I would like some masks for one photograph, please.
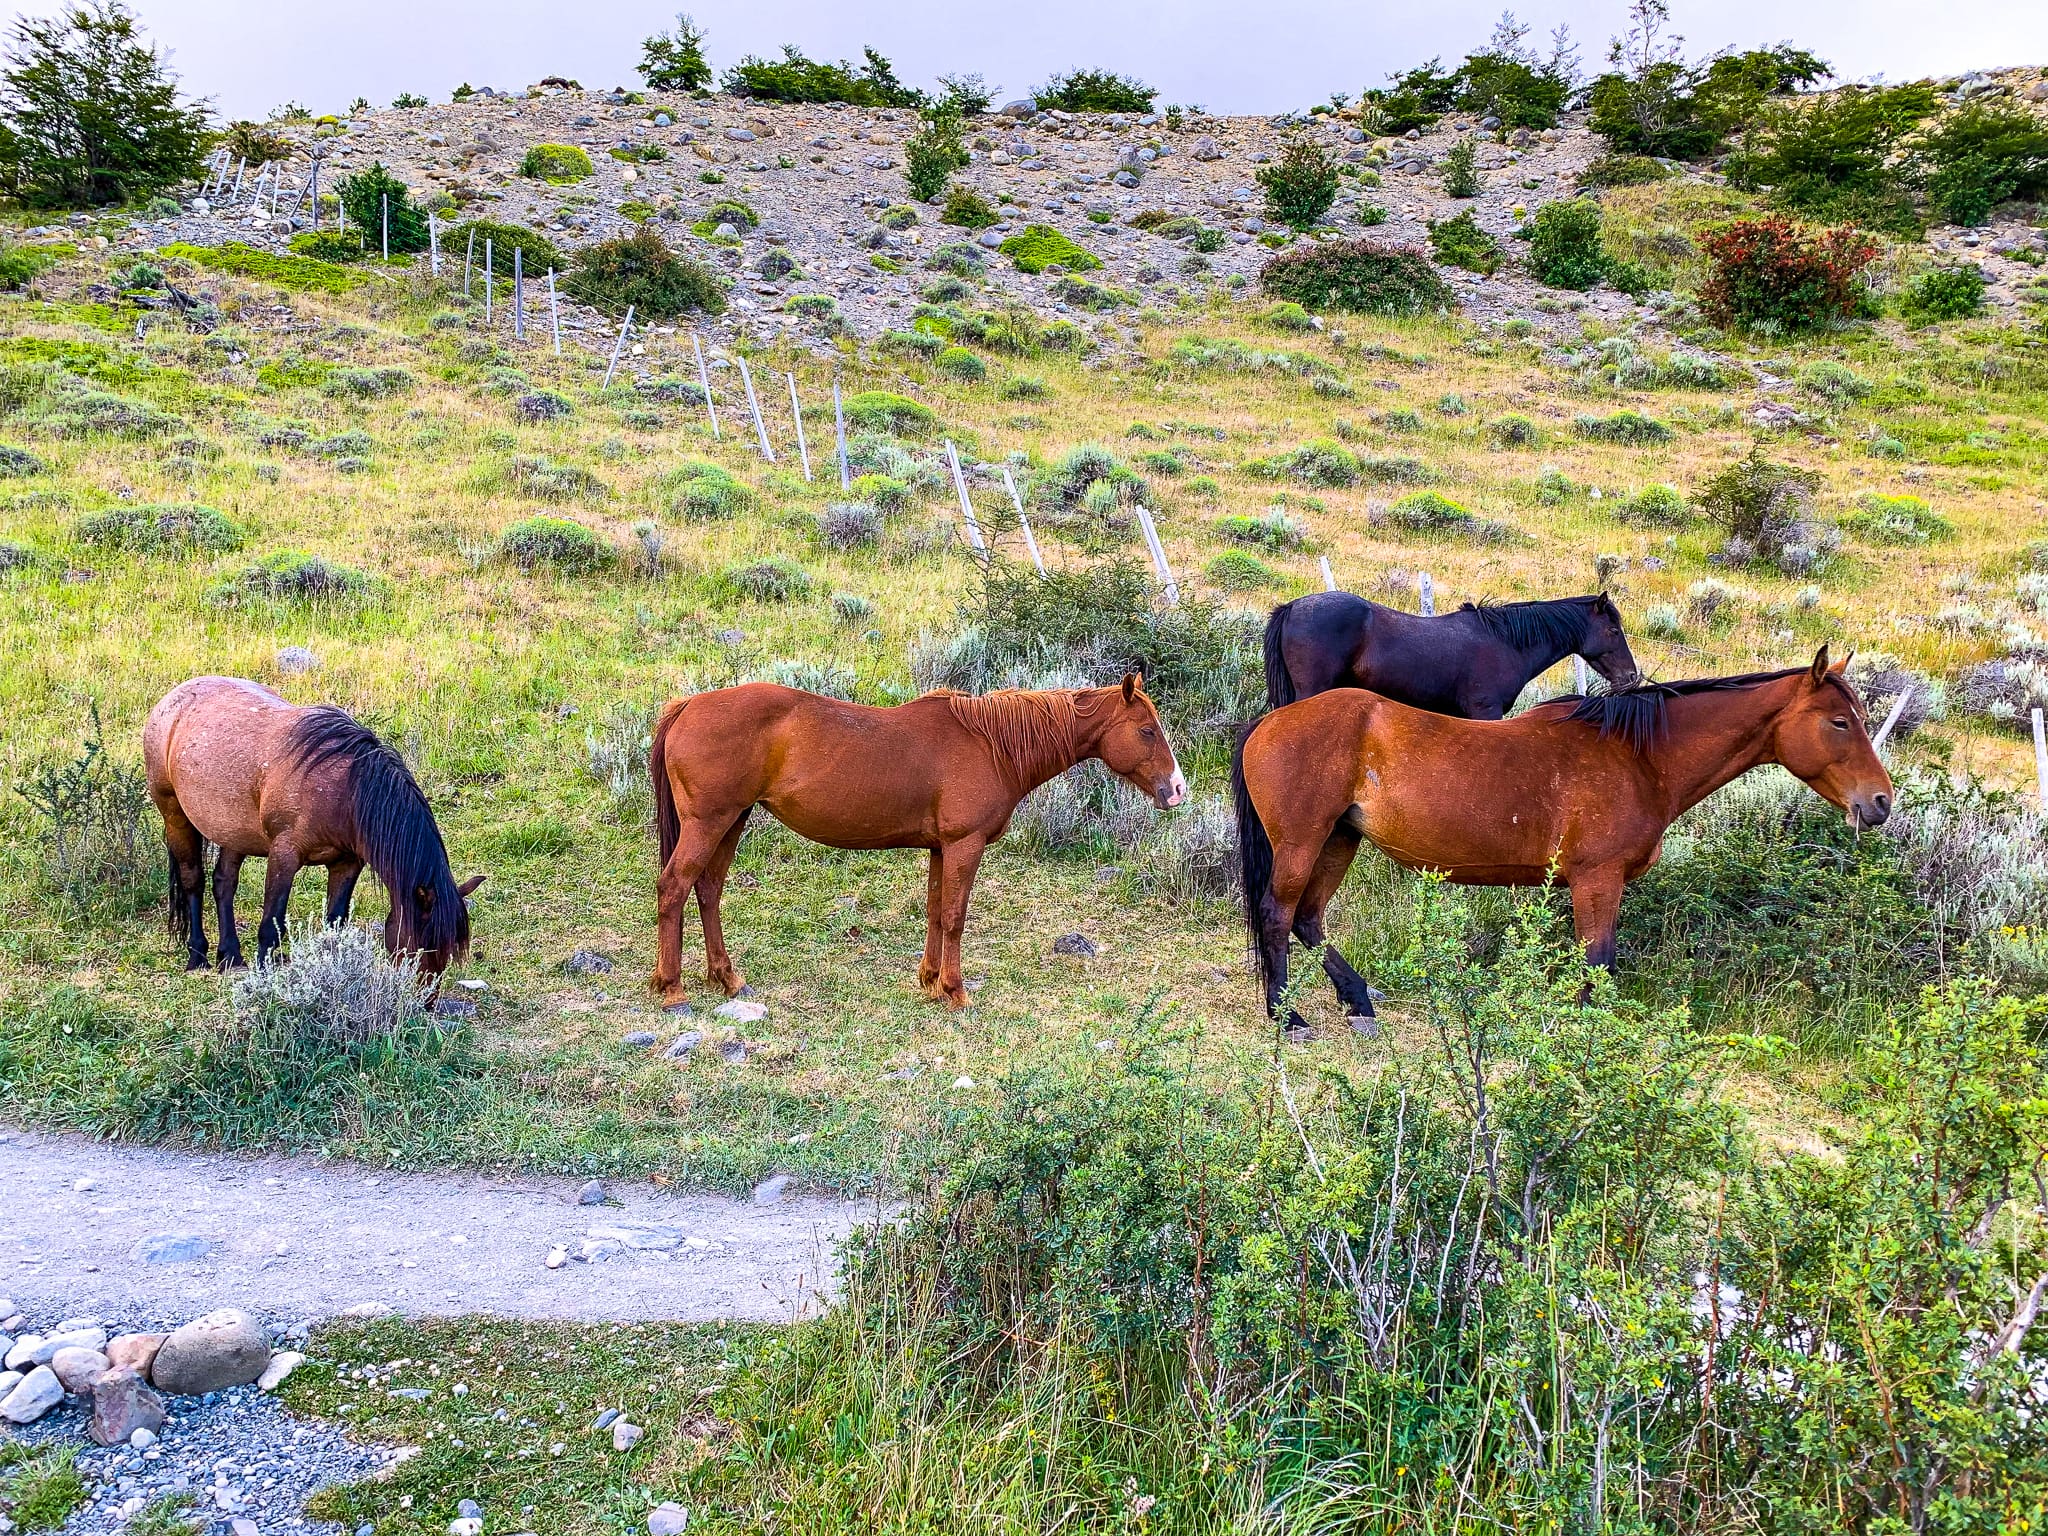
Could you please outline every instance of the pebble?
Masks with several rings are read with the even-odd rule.
[[[464,1498],[458,1501],[457,1514],[461,1518],[482,1519],[483,1511],[479,1503],[473,1498]]]
[[[280,648],[274,658],[277,669],[285,675],[295,675],[307,673],[316,669],[319,663],[316,654],[307,647],[294,645]]]
[[[757,1000],[746,998],[735,998],[713,1009],[715,1016],[741,1023],[759,1022],[768,1016],[768,1008]]]
[[[1052,945],[1052,952],[1057,955],[1092,958],[1098,955],[1097,946],[1084,933],[1072,932],[1055,939]]]
[[[658,1037],[653,1031],[635,1030],[622,1034],[621,1043],[626,1047],[640,1049],[650,1048],[656,1044]]]
[[[602,1431],[607,1429],[622,1416],[622,1410],[608,1407],[604,1409],[598,1414],[591,1427],[595,1431]]]
[[[761,1181],[754,1189],[752,1198],[755,1205],[764,1206],[778,1203],[783,1197],[790,1182],[789,1175],[778,1174]]]
[[[568,1253],[565,1247],[558,1245],[550,1249],[545,1261],[545,1267],[550,1270],[557,1270],[563,1268],[568,1261]]]
[[[578,976],[611,974],[616,966],[611,958],[594,950],[579,948],[572,952],[564,963],[564,970],[569,974]]]
[[[632,1450],[644,1436],[644,1429],[625,1419],[621,1418],[612,1425],[612,1441],[615,1451],[623,1453]]]
[[[304,1354],[297,1351],[279,1351],[273,1355],[256,1382],[258,1389],[266,1392],[273,1391],[285,1381],[305,1360]]]
[[[481,1536],[483,1529],[483,1522],[481,1518],[471,1517],[460,1517],[448,1523],[447,1530],[450,1536]]]
[[[664,1054],[668,1059],[679,1060],[685,1058],[694,1052],[701,1043],[702,1037],[701,1032],[694,1030],[688,1030],[677,1035],[667,1048]]]
[[[593,1179],[588,1181],[579,1189],[576,1203],[581,1206],[592,1206],[605,1204],[608,1198],[606,1187],[600,1180]]]
[[[671,1502],[664,1502],[653,1509],[649,1514],[647,1523],[649,1536],[680,1536],[687,1530],[689,1517],[688,1508]]]

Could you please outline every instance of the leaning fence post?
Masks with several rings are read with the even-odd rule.
[[[693,330],[692,337],[701,388],[715,441],[723,440],[716,412],[700,336]]]
[[[1873,750],[1881,751],[1901,716],[1913,692],[1913,685],[1909,683],[1901,689],[1885,719],[1872,739]]]
[[[2032,721],[2037,773],[2037,782],[2040,800],[2044,811],[2048,811],[2048,736],[2044,736],[2043,711],[2039,705],[2032,709]]]
[[[807,482],[813,479],[808,457],[807,444],[801,416],[801,408],[795,376],[793,371],[787,374],[792,409],[803,472]]]
[[[237,163],[234,184],[229,196],[230,206],[239,198],[243,176],[246,170],[247,162],[245,155]]]
[[[1588,693],[1588,682],[1586,662],[1582,656],[1576,654],[1571,658],[1575,693],[1583,697]]]
[[[845,421],[839,384],[836,378],[833,384],[833,400],[835,416],[836,445],[839,474],[842,491],[849,490],[851,481],[847,445]]]
[[[743,384],[751,415],[756,428],[760,448],[768,462],[775,463],[775,455],[765,429],[765,423],[759,405],[750,369],[744,357],[734,354],[742,375]]]
[[[1009,463],[1005,461],[1001,470],[1005,486],[1011,497],[1029,553],[1040,576],[1046,575],[1046,568],[1027,517],[1023,501],[1014,481]]]
[[[389,257],[389,193],[381,194],[380,233],[382,259],[388,263]]]
[[[494,259],[493,240],[487,236],[485,243],[485,259],[484,266],[485,288],[485,316],[487,329],[491,324],[493,316],[494,284]]]
[[[474,249],[476,238],[476,231],[473,225],[469,232],[465,255],[464,280],[464,295],[466,299],[471,296]]]
[[[954,444],[949,440],[945,440],[945,447],[951,472],[967,531],[969,543],[978,552],[985,552],[987,546],[971,502]]]
[[[430,209],[428,215],[430,243],[430,271],[433,276],[438,277],[440,273],[440,255],[438,243],[438,234],[436,214]]]
[[[1424,616],[1435,615],[1435,596],[1432,576],[1427,570],[1419,573],[1418,582],[1419,612]]]
[[[514,340],[523,342],[524,336],[523,269],[523,248],[515,245],[514,254]]]
[[[1326,591],[1333,591],[1338,590],[1331,565],[1327,555],[1319,556],[1320,570]]]
[[[629,304],[622,325],[621,330],[613,348],[603,381],[600,390],[608,389],[625,344],[634,310],[635,305]]]
[[[1140,506],[1136,510],[1142,532],[1159,574],[1166,594],[1169,606],[1177,608],[1180,596],[1177,584],[1172,574],[1152,516],[1146,508]]]

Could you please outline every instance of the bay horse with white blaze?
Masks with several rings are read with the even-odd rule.
[[[815,842],[846,849],[930,849],[926,945],[918,976],[924,993],[960,1008],[969,1002],[961,970],[961,943],[971,889],[985,848],[1004,834],[1017,805],[1032,789],[1092,757],[1167,808],[1185,800],[1186,785],[1155,707],[1134,673],[1112,688],[1000,692],[978,697],[940,690],[891,709],[863,706],[768,683],[751,683],[668,702],[655,724],[650,761],[659,841],[658,958],[651,984],[667,1004],[679,1001],[683,922],[689,895],[697,894],[710,980],[730,997],[744,986],[721,935],[720,904],[726,877],[752,808],[759,803],[790,829]]]
[[[1617,608],[1606,593],[1542,601],[1466,604],[1444,615],[1414,615],[1343,592],[1320,592],[1277,606],[1269,618],[1263,642],[1269,708],[1274,709],[1337,687],[1361,687],[1414,707],[1471,719],[1502,719],[1529,681],[1571,655],[1578,655],[1613,688],[1626,687],[1639,674]]]
[[[209,841],[219,849],[212,885],[219,927],[218,965],[223,971],[244,964],[233,910],[241,863],[253,855],[267,859],[256,959],[263,964],[282,939],[291,885],[302,866],[325,866],[327,873],[326,921],[346,922],[358,877],[369,866],[388,890],[393,904],[383,932],[390,952],[417,954],[422,973],[436,977],[469,950],[470,926],[466,900],[484,877],[455,883],[437,824],[424,795],[398,753],[345,712],[333,706],[298,707],[258,683],[227,677],[197,677],[175,687],[151,710],[142,733],[148,790],[163,819],[168,856],[171,930],[188,941],[188,970],[208,966],[203,917],[204,849]]]
[[[1232,775],[1246,908],[1269,1011],[1276,1013],[1287,986],[1289,933],[1312,947],[1324,943],[1324,911],[1364,840],[1411,870],[1435,871],[1463,884],[1538,885],[1556,877],[1570,890],[1576,933],[1590,964],[1611,966],[1623,888],[1657,862],[1668,825],[1706,796],[1756,765],[1779,763],[1864,829],[1880,826],[1891,813],[1891,781],[1870,742],[1862,702],[1823,646],[1809,667],[1640,687],[1612,694],[1551,700],[1509,720],[1476,723],[1418,710],[1363,690],[1338,689],[1278,710],[1259,721],[1239,744]],[[1367,983],[1333,948],[1327,948],[1325,970],[1353,1017],[1374,1014]]]

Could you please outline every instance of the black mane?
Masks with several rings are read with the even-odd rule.
[[[464,945],[465,907],[451,871],[443,840],[426,798],[399,754],[370,730],[338,707],[320,706],[306,710],[292,727],[287,741],[301,771],[309,773],[333,762],[345,765],[359,853],[391,894],[399,949],[454,952]],[[422,887],[432,895],[429,909],[421,915],[414,892]]]
[[[1572,706],[1567,719],[1596,725],[1602,737],[1620,737],[1639,754],[1661,742],[1667,728],[1666,707],[1670,699],[1699,694],[1743,690],[1808,672],[1805,666],[1774,671],[1667,682],[1647,682],[1631,688],[1595,695],[1567,695],[1545,703]],[[1840,673],[1829,672],[1826,679],[1841,688],[1862,716],[1862,701]]]
[[[1485,602],[1462,604],[1459,611],[1472,614],[1491,634],[1518,650],[1559,649],[1571,655],[1585,642],[1596,598],[1580,597],[1548,600],[1501,603]]]

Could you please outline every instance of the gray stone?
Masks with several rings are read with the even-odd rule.
[[[1362,144],[1367,142],[1368,136],[1362,129],[1354,127],[1347,130],[1344,135],[1345,141],[1351,144]]]
[[[684,1234],[679,1228],[657,1224],[630,1223],[590,1227],[586,1235],[593,1240],[614,1242],[637,1251],[670,1251],[684,1243]]]
[[[17,1426],[33,1422],[61,1402],[65,1394],[60,1380],[47,1365],[37,1365],[0,1402],[0,1418]]]
[[[743,128],[734,127],[726,130],[724,136],[733,142],[748,143],[755,142],[758,136],[751,131]]]
[[[103,1351],[108,1343],[106,1330],[96,1327],[56,1331],[46,1336],[24,1335],[6,1358],[7,1368],[26,1370],[49,1363],[58,1350],[72,1347]],[[24,1351],[23,1347],[32,1341],[34,1346]]]
[[[654,1032],[643,1030],[627,1031],[621,1038],[621,1042],[625,1047],[642,1049],[650,1048],[656,1044],[658,1038]]]
[[[630,1451],[644,1436],[644,1429],[622,1418],[612,1425],[612,1441],[615,1451],[622,1452]]]
[[[719,1042],[717,1049],[720,1056],[726,1062],[735,1064],[744,1062],[753,1047],[750,1042],[737,1035],[732,1035]]]
[[[1134,188],[1140,185],[1140,179],[1135,172],[1128,170],[1119,170],[1113,179],[1116,185],[1126,188]]]
[[[479,1503],[473,1498],[465,1498],[458,1501],[457,1511],[458,1517],[480,1519],[483,1515],[483,1511]]]
[[[254,1319],[239,1309],[219,1309],[172,1331],[152,1365],[151,1382],[161,1390],[180,1395],[197,1395],[255,1382],[269,1363],[271,1352],[268,1339]]]
[[[569,974],[575,976],[605,975],[613,972],[616,966],[610,957],[594,950],[578,948],[565,960],[563,968]]]
[[[1085,958],[1094,958],[1098,953],[1097,946],[1085,935],[1078,932],[1073,932],[1061,936],[1053,942],[1052,949],[1053,954]]]
[[[577,1205],[592,1206],[605,1204],[608,1198],[605,1186],[600,1180],[592,1179],[584,1184],[578,1192]]]
[[[672,1060],[680,1060],[686,1058],[696,1050],[701,1043],[702,1033],[693,1029],[679,1033],[666,1049],[663,1055]]]
[[[790,1176],[783,1174],[777,1174],[766,1179],[756,1186],[753,1192],[753,1203],[758,1206],[772,1205],[781,1201],[790,1182]]]
[[[1190,153],[1195,160],[1203,162],[1212,162],[1224,158],[1224,153],[1213,137],[1208,135],[1201,135],[1196,141]]]
[[[9,1392],[23,1379],[25,1373],[18,1371],[0,1371],[0,1397],[4,1397]]]
[[[269,1362],[257,1380],[256,1385],[263,1392],[275,1391],[305,1360],[304,1354],[297,1351],[280,1351],[273,1354]]]
[[[591,1426],[594,1431],[602,1431],[607,1429],[622,1416],[622,1410],[615,1408],[605,1408],[598,1415]]]
[[[108,1372],[110,1365],[108,1357],[100,1351],[73,1346],[57,1350],[48,1363],[68,1393],[83,1394],[90,1391],[95,1383]]]
[[[688,1526],[688,1508],[672,1502],[664,1502],[650,1512],[647,1523],[649,1536],[683,1536]]]
[[[716,1016],[740,1023],[758,1022],[766,1018],[768,1013],[767,1007],[759,1001],[743,997],[736,997],[713,1010]]]
[[[1034,99],[1021,98],[1004,104],[999,110],[999,115],[1015,119],[1024,119],[1035,115],[1038,109]]]
[[[722,239],[736,238],[738,231],[730,222],[720,222],[713,232],[715,237]]]
[[[105,1447],[126,1443],[144,1448],[154,1442],[165,1421],[165,1406],[160,1396],[133,1369],[117,1368],[103,1374],[92,1387],[92,1414],[89,1432],[95,1442]]]
[[[978,243],[982,246],[991,250],[999,249],[1003,242],[1003,236],[995,230],[989,230],[983,232],[978,238]]]
[[[317,669],[318,659],[314,652],[303,646],[293,645],[280,648],[274,658],[278,671],[287,675],[303,674]]]
[[[673,125],[673,119],[667,112],[657,112],[652,120],[652,126],[659,128],[665,128]]]
[[[6,1369],[18,1371],[29,1369],[35,1362],[30,1358],[43,1341],[41,1335],[30,1333],[21,1335],[12,1341],[0,1359]]]
[[[195,1262],[205,1259],[219,1247],[214,1240],[195,1234],[161,1234],[144,1239],[135,1250],[137,1260],[148,1265],[163,1265]]]

